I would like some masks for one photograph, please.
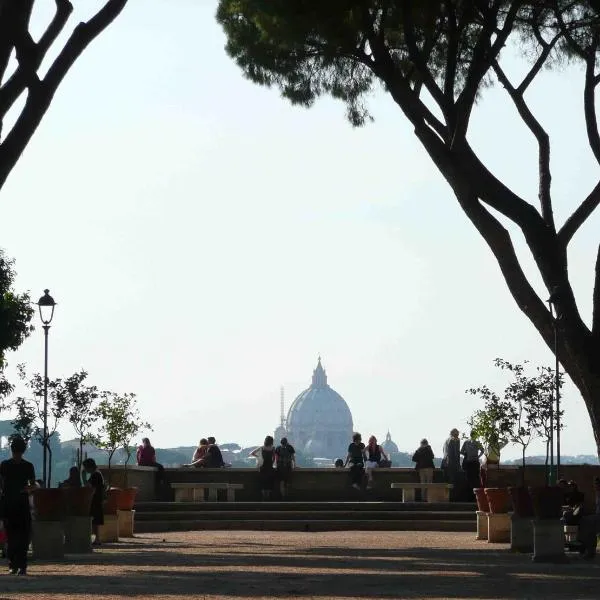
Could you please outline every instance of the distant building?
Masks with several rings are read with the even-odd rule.
[[[314,457],[324,457],[332,460],[338,457],[345,458],[353,431],[353,421],[351,412],[344,398],[328,385],[326,373],[319,357],[317,366],[313,372],[312,385],[298,395],[291,406],[284,423],[283,417],[275,433],[276,441],[281,438],[284,432],[293,446],[299,451]]]
[[[393,454],[397,454],[399,451],[398,447],[394,441],[392,440],[390,432],[388,430],[385,440],[381,445],[383,449],[389,457]]]

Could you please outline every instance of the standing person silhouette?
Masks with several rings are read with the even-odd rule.
[[[3,519],[7,542],[6,554],[9,562],[9,570],[10,574],[27,575],[27,553],[31,535],[31,516],[29,494],[38,487],[36,483],[34,465],[23,458],[27,445],[23,438],[18,437],[13,439],[10,446],[12,458],[0,463],[0,485],[1,489],[0,502],[0,512]]]

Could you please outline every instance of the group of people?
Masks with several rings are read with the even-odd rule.
[[[351,486],[360,491],[366,476],[366,485],[367,489],[371,489],[373,485],[373,470],[379,467],[391,466],[391,461],[382,446],[378,444],[377,438],[371,435],[366,446],[362,441],[362,437],[360,433],[354,433],[350,445],[349,445],[345,462],[340,459],[335,463],[338,468],[345,468],[349,466]]]
[[[259,475],[262,496],[264,501],[270,499],[276,482],[279,482],[279,490],[281,498],[284,499],[287,495],[288,487],[293,469],[296,467],[295,450],[285,437],[281,438],[280,445],[275,446],[273,436],[266,436],[263,445],[250,453],[251,456],[256,458]]]
[[[0,463],[0,524],[5,538],[3,552],[9,563],[9,573],[22,576],[27,574],[27,556],[31,538],[32,523],[31,508],[31,494],[41,486],[36,479],[34,465],[23,457],[28,447],[24,439],[17,437],[10,442],[11,458]],[[83,481],[77,467],[71,467],[68,479],[61,483],[59,487],[80,487],[85,484],[93,489],[90,513],[94,538],[93,545],[100,545],[99,528],[103,523],[104,480],[93,459],[85,459],[82,464],[83,472]]]
[[[487,487],[488,470],[491,466],[499,464],[500,456],[500,451],[507,443],[500,440],[486,449],[478,440],[475,432],[471,432],[470,437],[461,444],[458,430],[455,428],[450,431],[450,435],[443,445],[443,457],[441,466],[445,474],[447,481],[457,487],[460,477],[465,477],[469,495],[473,495],[473,488]]]
[[[220,468],[225,466],[225,465],[221,451],[216,442],[215,437],[209,435],[209,437],[201,439],[192,457],[191,463],[183,466],[199,468]]]

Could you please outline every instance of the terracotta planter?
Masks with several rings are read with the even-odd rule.
[[[545,487],[534,487],[530,488],[530,492],[532,500],[534,514],[537,519],[560,519],[562,516],[562,508],[564,500],[564,490],[557,486],[547,486]]]
[[[33,506],[36,520],[41,521],[61,521],[65,514],[65,506],[63,490],[56,488],[48,488],[46,489],[36,489],[33,493]]]
[[[90,514],[91,503],[94,492],[93,488],[85,486],[87,487],[66,487],[61,489],[64,495],[66,512],[67,516],[82,517],[89,516]]]
[[[490,512],[489,504],[485,492],[484,488],[475,488],[473,491],[475,495],[477,503],[478,509],[479,511],[487,513]]]
[[[119,497],[122,490],[118,488],[110,488],[106,493],[106,498],[104,504],[104,514],[116,515],[118,510],[119,502]]]
[[[512,502],[515,515],[520,518],[530,518],[534,516],[534,510],[531,496],[527,487],[521,486],[519,487],[512,487],[508,488]]]
[[[118,510],[128,511],[132,510],[135,503],[135,499],[138,489],[135,487],[131,487],[120,490],[120,493],[118,497]]]
[[[510,496],[507,488],[485,488],[485,494],[489,503],[490,513],[495,514],[503,514],[509,512],[510,504]]]

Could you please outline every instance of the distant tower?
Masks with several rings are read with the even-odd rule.
[[[282,437],[287,437],[286,423],[285,412],[285,403],[284,388],[285,387],[281,386],[280,391],[280,425],[276,429],[274,433],[275,443],[278,445]]]

